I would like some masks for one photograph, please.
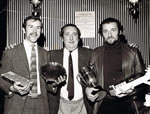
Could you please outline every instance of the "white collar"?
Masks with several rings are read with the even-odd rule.
[[[32,47],[30,46],[35,45],[35,47],[37,47],[37,43],[32,43],[25,39],[24,40],[24,45],[27,47]]]
[[[64,48],[64,52],[68,54],[69,54],[70,51],[66,48]],[[71,54],[77,53],[78,52],[78,48],[74,49],[76,50],[73,50]]]

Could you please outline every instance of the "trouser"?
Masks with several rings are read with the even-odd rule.
[[[87,113],[83,100],[83,98],[77,101],[69,101],[63,98],[60,98],[60,105],[59,109],[58,114],[87,114]]]
[[[126,100],[122,99],[118,99],[111,97],[113,98],[109,97],[111,98],[105,98],[102,103],[99,109],[98,114],[136,114],[136,110],[135,105],[132,100],[133,99],[128,99]]]

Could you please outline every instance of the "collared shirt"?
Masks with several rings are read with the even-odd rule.
[[[31,69],[30,65],[31,63],[31,54],[32,46],[35,45],[36,56],[36,60],[37,66],[36,64],[37,74],[37,85],[38,89],[37,87],[38,91],[38,95],[40,95],[41,94],[40,83],[39,68],[39,62],[38,59],[39,59],[38,55],[39,57],[38,52],[38,48],[37,43],[34,44],[26,40],[25,39],[23,43],[24,45],[27,57],[29,68]]]
[[[72,54],[73,66],[74,80],[74,96],[73,101],[76,101],[82,98],[83,96],[82,88],[80,84],[77,79],[77,75],[79,74],[79,69],[78,65],[79,67],[78,63],[79,65],[78,61],[79,63],[78,58],[78,49],[77,49],[73,51],[72,50],[71,56]],[[67,84],[68,86],[68,71],[69,67],[68,69],[69,55],[69,51],[65,48],[64,47],[63,58],[63,66],[66,70],[67,76],[67,80],[65,86],[64,85],[61,89],[61,93],[60,96],[67,100],[69,100],[68,97]]]

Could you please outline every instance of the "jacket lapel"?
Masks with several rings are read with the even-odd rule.
[[[98,83],[101,84],[102,87],[104,87],[104,79],[105,81],[104,76],[103,71],[104,73],[103,69],[104,71],[103,67],[104,63],[103,65],[104,57],[104,52],[105,48],[103,45],[100,49],[99,47],[99,50],[95,52],[94,53],[94,59],[93,57],[91,63],[94,63],[95,64],[95,68],[98,78],[97,76],[98,80]],[[96,63],[94,62],[97,61]]]
[[[18,48],[18,53],[20,57],[21,59],[22,57],[22,61],[23,61],[25,65],[29,72],[29,64],[27,58],[27,57],[23,43],[19,45],[21,46]]]
[[[39,65],[38,63],[40,69],[41,65],[41,64],[43,56],[42,51],[39,47],[38,45],[38,57],[39,61],[38,59]]]
[[[78,63],[79,68],[78,66],[79,69],[84,66],[81,64],[84,62],[81,62],[85,60],[82,60],[86,58],[83,57],[83,53],[82,48],[79,47],[78,50],[78,58],[79,56]]]
[[[132,61],[129,60],[132,60],[130,56],[131,56],[129,52],[130,52],[129,48],[127,48],[129,47],[124,44],[122,44],[122,74],[125,78],[129,78],[127,77],[131,75],[131,67]]]
[[[63,49],[61,49],[59,54],[60,60],[59,62],[58,60],[59,63],[63,65],[63,51],[64,53]]]

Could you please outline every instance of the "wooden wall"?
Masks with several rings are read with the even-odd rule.
[[[43,32],[46,38],[45,47],[48,47],[49,50],[62,48],[62,42],[59,36],[59,32],[61,27],[66,24],[69,23],[75,23],[75,11],[94,11],[95,13],[95,38],[83,38],[83,41],[85,46],[89,46],[90,48],[94,48],[103,44],[103,40],[99,34],[97,33],[99,26],[100,22],[105,18],[108,17],[112,17],[116,18],[120,20],[124,26],[124,33],[129,41],[138,44],[139,48],[142,53],[144,60],[147,65],[149,64],[149,50],[150,42],[149,37],[150,33],[149,29],[150,7],[149,0],[141,0],[139,6],[140,4],[140,14],[136,24],[133,19],[131,15],[129,15],[129,4],[128,0],[43,0],[42,7],[42,19],[44,24],[44,28]],[[7,11],[7,45],[14,43],[18,44],[18,43],[22,42],[23,38],[22,25],[23,20],[26,16],[31,15],[31,5],[29,4],[29,0],[8,0]]]

